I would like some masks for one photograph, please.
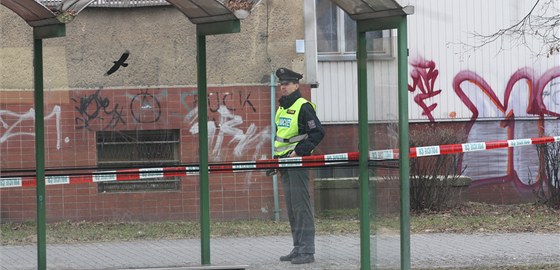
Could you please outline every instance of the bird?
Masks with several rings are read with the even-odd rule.
[[[125,62],[129,56],[129,52],[130,51],[126,50],[117,61],[113,61],[114,65],[105,73],[105,76],[111,75],[113,73],[118,70],[121,66],[126,67],[128,66],[128,63],[125,63]]]

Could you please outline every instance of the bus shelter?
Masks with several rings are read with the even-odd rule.
[[[360,255],[361,269],[370,269],[372,264],[370,245],[370,190],[369,183],[371,162],[375,157],[370,156],[368,141],[368,98],[366,32],[387,29],[397,29],[398,57],[399,148],[400,208],[400,233],[401,269],[410,269],[409,183],[408,113],[407,94],[407,16],[413,14],[413,8],[409,6],[402,7],[396,0],[331,0],[351,16],[357,23],[357,39],[359,131],[360,231]],[[49,9],[43,3],[32,0],[3,0],[2,4],[24,19],[33,29],[34,101],[35,123],[37,218],[37,256],[39,269],[46,269],[45,194],[45,167],[44,136],[42,40],[47,38],[64,37],[66,25],[94,0],[83,0],[77,1],[65,0],[60,2],[56,9]],[[206,65],[206,36],[214,35],[240,32],[240,18],[244,18],[247,14],[239,15],[224,6],[223,1],[187,0],[169,0],[167,1],[185,15],[196,27],[197,75],[197,86],[198,96],[207,96]],[[201,265],[210,265],[210,199],[208,173],[209,162],[208,157],[207,103],[205,99],[199,99],[199,158],[201,253]]]
[[[400,207],[400,235],[401,269],[410,269],[410,240],[409,161],[408,116],[407,81],[408,50],[407,45],[407,16],[413,14],[414,8],[410,6],[401,6],[398,1],[393,0],[383,1],[351,0],[332,0],[357,22],[357,44],[358,108],[359,130],[359,147],[360,217],[360,247],[361,269],[370,269],[371,265],[370,220],[370,207],[372,198],[370,198],[370,174],[368,168],[372,159],[369,155],[368,120],[368,96],[367,65],[366,32],[388,29],[397,29],[398,87],[398,113],[399,151]]]

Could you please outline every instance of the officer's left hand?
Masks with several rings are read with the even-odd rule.
[[[290,157],[297,157],[297,155],[295,151],[292,151],[289,156]]]

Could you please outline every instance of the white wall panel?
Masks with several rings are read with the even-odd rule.
[[[535,52],[506,36],[503,41],[499,39],[475,50],[469,45],[481,45],[480,40],[475,37],[475,33],[490,34],[516,23],[527,14],[536,1],[512,0],[495,0],[491,1],[481,0],[464,1],[456,0],[414,0],[410,3],[415,6],[415,14],[408,17],[408,28],[410,55],[409,62],[417,59],[434,62],[439,75],[434,83],[434,90],[442,90],[441,94],[426,100],[426,104],[438,104],[432,114],[436,120],[450,120],[450,114],[456,113],[456,119],[470,119],[474,114],[454,91],[453,80],[462,77],[469,72],[478,75],[479,81],[485,80],[489,87],[483,90],[479,85],[466,81],[461,84],[469,100],[475,105],[479,112],[478,119],[492,119],[505,117],[503,110],[512,111],[519,117],[534,117],[534,114],[526,113],[529,100],[529,87],[526,80],[520,80],[514,85],[509,104],[504,104],[507,85],[511,78],[516,79],[516,72],[525,69],[534,79],[534,84],[548,70],[560,64],[560,54],[549,58],[542,56],[536,56]],[[421,91],[417,89],[410,97],[411,106],[410,115],[411,120],[428,120],[412,98]],[[530,47],[537,48],[542,45],[533,39],[529,39]],[[494,93],[497,98],[491,99],[486,92]],[[502,111],[497,108],[503,106]],[[409,66],[409,71],[414,67]]]
[[[411,121],[429,121],[428,117],[422,113],[431,113],[435,121],[468,120],[474,116],[473,110],[465,104],[471,101],[479,114],[477,119],[502,119],[510,110],[518,117],[536,117],[527,111],[530,101],[530,91],[535,91],[536,84],[542,81],[546,72],[560,67],[560,53],[549,57],[536,55],[533,49],[542,46],[537,40],[529,39],[530,48],[518,44],[519,41],[507,37],[474,50],[472,45],[480,45],[480,41],[473,34],[490,34],[514,24],[524,17],[534,4],[534,1],[520,0],[409,0],[410,4],[415,6],[415,13],[408,17],[409,65],[409,73],[408,84],[413,85],[411,75],[414,70],[428,72],[429,68],[417,66],[421,64],[433,63],[432,78],[418,81],[425,86],[424,92],[442,91],[433,97],[421,100],[428,106],[436,104],[435,110],[429,112],[422,108],[413,99],[423,92],[419,88],[409,93],[409,117]],[[331,109],[327,110],[320,109],[320,117],[326,122],[357,122],[357,78],[355,61],[318,62],[318,73],[319,89],[315,90],[312,99],[321,107]],[[397,78],[396,59],[371,62],[368,66],[368,88],[373,88],[370,97],[370,120],[383,121],[392,120],[398,112],[396,82]],[[549,80],[543,98],[543,102],[547,109],[556,113],[560,112],[560,78]],[[506,91],[509,80],[515,81],[506,105]],[[457,88],[463,91],[464,95],[457,94],[453,82],[462,78],[463,82]],[[523,72],[532,78],[532,83],[518,77]],[[486,89],[481,88],[483,81],[488,85]],[[394,34],[393,46],[396,39]]]
[[[331,62],[319,62],[318,71],[319,89],[312,91],[312,101],[316,103],[318,107],[318,115],[322,121],[326,123],[343,122],[358,122],[357,73],[357,65],[356,61],[333,61]],[[369,120],[376,121],[394,120],[397,112],[397,73],[395,61],[373,61],[368,63],[368,73],[367,77],[368,91],[368,116]]]

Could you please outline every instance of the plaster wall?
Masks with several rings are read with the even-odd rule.
[[[196,27],[180,12],[172,6],[136,8],[86,8],[66,27],[66,37],[44,40],[45,89],[71,89],[108,87],[196,86]],[[241,22],[241,33],[207,36],[207,68],[209,85],[254,84],[266,84],[271,71],[281,67],[288,67],[300,72],[305,71],[304,54],[295,54],[295,39],[303,39],[303,2],[295,0],[264,1],[255,8],[250,16]],[[33,41],[32,28],[8,8],[0,5],[0,60],[0,89],[33,89],[32,73]],[[103,75],[126,50],[130,51],[129,66],[109,76]]]

